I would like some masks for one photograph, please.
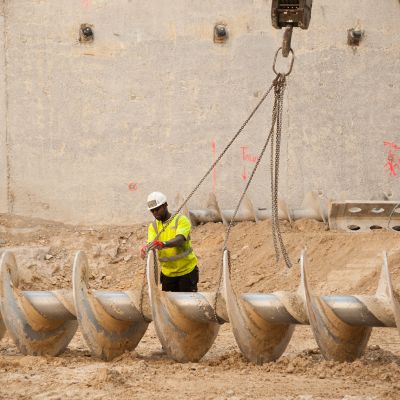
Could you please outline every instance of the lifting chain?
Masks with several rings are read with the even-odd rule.
[[[271,219],[272,225],[272,233],[277,263],[280,258],[281,253],[289,269],[292,265],[283,241],[280,229],[278,210],[278,190],[279,172],[280,150],[282,127],[282,117],[284,92],[286,87],[286,76],[290,74],[293,63],[293,58],[288,74],[278,73],[272,84],[274,88],[275,97],[272,112],[272,118],[271,127],[268,135],[243,191],[227,228],[223,247],[223,251],[228,250],[228,264],[230,272],[231,270],[231,262],[230,253],[228,249],[228,242],[235,218],[246,193],[252,181],[256,171],[263,157],[269,142],[271,143],[271,163],[270,167],[271,179],[271,187],[272,215]],[[222,281],[222,272],[223,268],[221,267],[219,273],[218,284],[213,307],[215,315],[214,316],[216,321],[220,321],[216,311],[217,309],[218,298]],[[274,61],[273,68],[275,72],[276,57],[280,49],[278,49]]]
[[[281,251],[288,268],[292,266],[282,238],[279,224],[278,205],[279,158],[282,126],[282,120],[283,98],[286,85],[286,77],[291,73],[294,61],[294,51],[290,49],[292,57],[288,72],[284,73],[278,73],[276,69],[276,64],[278,53],[283,48],[279,48],[275,54],[273,64],[273,70],[276,76],[271,85],[254,108],[248,117],[234,135],[220,154],[194,188],[179,207],[177,211],[168,219],[153,241],[157,240],[169,225],[175,217],[184,207],[195,193],[239,136],[273,89],[275,96],[272,114],[272,125],[257,161],[252,171],[248,181],[240,198],[226,232],[223,250],[227,250],[227,245],[233,224],[238,211],[267,147],[271,140],[271,185],[272,207],[272,233],[277,261],[279,260]],[[218,280],[218,284],[213,307],[216,322],[220,322],[216,310],[222,278],[222,268],[221,266]],[[139,304],[139,310],[144,319],[143,306],[146,272],[144,271]],[[229,269],[231,270],[229,251],[228,251]],[[154,258],[156,261],[156,256],[154,251]],[[275,163],[273,158],[275,152]]]
[[[177,211],[167,220],[163,227],[159,232],[153,242],[159,238],[175,217],[185,206],[201,185],[210,174],[228,150],[236,140],[253,117],[270,93],[274,87],[274,83],[272,83],[250,114],[238,130],[234,135],[220,154],[194,188],[182,203],[179,207]],[[142,282],[140,298],[139,303],[139,310],[143,317],[143,305],[146,276],[145,267]],[[151,248],[151,244],[147,247]]]
[[[272,233],[275,252],[277,263],[280,259],[280,255],[281,253],[288,268],[292,268],[292,265],[282,238],[279,220],[278,197],[279,169],[282,126],[283,99],[286,86],[286,75],[278,74],[278,82],[275,88],[275,99],[273,111],[273,118],[276,122],[275,139],[272,135],[271,146],[270,175],[271,179],[271,189],[272,211],[272,215],[271,219],[272,225]]]

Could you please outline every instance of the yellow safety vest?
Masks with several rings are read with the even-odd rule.
[[[157,240],[166,241],[173,239],[178,235],[183,235],[186,240],[183,245],[179,247],[169,248],[158,250],[158,255],[161,266],[161,270],[164,275],[171,277],[186,275],[192,271],[198,263],[197,258],[193,251],[190,237],[191,225],[189,220],[185,215],[177,214],[164,231]],[[163,229],[163,221],[155,220],[148,226],[148,243],[152,242],[156,237],[159,232]]]

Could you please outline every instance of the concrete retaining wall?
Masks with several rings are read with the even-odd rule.
[[[6,91],[5,54],[4,50],[6,50],[2,42],[0,45],[0,212],[8,212],[8,207],[7,190],[8,185],[7,170],[7,128],[7,121],[6,102],[7,96]],[[4,39],[5,23],[3,8],[4,5],[0,5],[0,37]]]
[[[177,192],[188,194],[218,153],[244,120],[274,76],[271,69],[274,53],[280,45],[283,32],[273,29],[270,22],[270,0],[195,1],[83,0],[29,0],[9,1],[4,2],[4,17],[0,17],[0,94],[0,211],[76,223],[104,223],[127,224],[150,219],[144,205],[148,192],[161,189],[172,199]],[[293,74],[289,77],[284,116],[284,137],[281,159],[281,193],[291,206],[299,206],[306,190],[320,189],[328,196],[337,197],[346,190],[351,198],[366,199],[379,192],[392,190],[395,197],[400,198],[400,169],[396,177],[388,171],[386,141],[400,145],[400,5],[398,1],[315,0],[309,31],[294,31],[293,41],[296,57]],[[271,123],[269,102],[192,201],[191,206],[196,209],[203,204],[209,191],[215,190],[223,207],[233,207]],[[251,193],[256,206],[269,206],[269,183],[267,163],[262,163]],[[365,31],[365,36],[357,50],[347,45],[347,30],[357,24]],[[95,42],[86,44],[78,42],[81,23],[93,24]],[[225,23],[229,33],[227,44],[212,42],[215,23]]]

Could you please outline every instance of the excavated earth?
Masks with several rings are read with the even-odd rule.
[[[0,342],[0,399],[111,399],[232,399],[338,399],[355,400],[400,398],[400,336],[395,328],[374,328],[366,353],[362,358],[352,363],[341,363],[323,360],[309,326],[297,326],[293,337],[285,353],[278,361],[259,365],[252,364],[241,356],[228,324],[223,325],[215,343],[200,363],[178,364],[159,353],[160,347],[153,325],[151,325],[136,350],[127,353],[108,363],[92,357],[79,331],[63,354],[57,357],[34,357],[21,355],[7,334]],[[327,230],[325,224],[310,220],[298,220],[291,225],[282,222],[283,236],[294,267],[289,271],[282,262],[276,265],[269,221],[239,224],[234,227],[229,244],[233,259],[232,271],[234,288],[240,292],[270,292],[278,290],[296,290],[299,283],[298,261],[301,249],[306,248],[310,282],[316,292],[322,294],[372,294],[376,290],[382,261],[382,251],[389,251],[394,288],[400,289],[400,233],[379,231],[346,233]],[[16,255],[22,288],[28,290],[48,290],[71,287],[71,266],[76,250],[84,250],[89,257],[91,287],[120,290],[136,287],[142,283],[144,264],[138,256],[138,250],[145,242],[147,227],[143,224],[125,227],[107,226],[76,226],[0,214],[0,253],[7,248],[13,249]],[[201,274],[199,291],[216,291],[221,263],[221,251],[225,230],[223,224],[207,224],[193,228],[193,246],[198,255]]]

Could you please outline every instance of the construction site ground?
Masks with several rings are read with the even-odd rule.
[[[261,365],[255,365],[243,359],[228,324],[223,325],[213,347],[199,363],[178,364],[160,353],[160,345],[152,323],[135,351],[128,352],[110,362],[102,362],[91,355],[79,331],[73,339],[65,353],[57,357],[35,357],[21,355],[8,335],[0,341],[0,399],[152,399],[156,398],[169,399],[342,399],[400,399],[400,338],[395,328],[374,328],[366,353],[362,358],[352,363],[327,362],[322,358],[309,326],[297,326],[293,337],[285,353],[279,360]],[[400,232],[374,231],[366,233],[329,232],[324,224],[313,220],[298,220],[291,225],[282,221],[283,236],[294,266],[289,271],[283,263],[276,264],[269,221],[240,223],[234,227],[229,245],[232,252],[232,271],[234,287],[239,292],[270,292],[280,290],[296,290],[299,283],[298,261],[301,249],[307,248],[310,282],[316,292],[322,294],[372,294],[377,289],[383,250],[389,251],[394,288],[400,288]],[[93,288],[123,290],[141,285],[145,263],[139,258],[139,248],[146,242],[147,224],[142,224],[123,227],[107,226],[80,227],[48,221],[4,215],[0,217],[0,252],[6,248],[14,249],[20,273],[21,287],[26,290],[51,290],[61,288],[71,288],[71,268],[75,252],[82,249],[87,253],[91,270],[90,284]],[[199,291],[216,291],[221,264],[221,249],[224,238],[225,227],[221,224],[207,224],[193,228],[193,246],[199,258],[200,276]]]

